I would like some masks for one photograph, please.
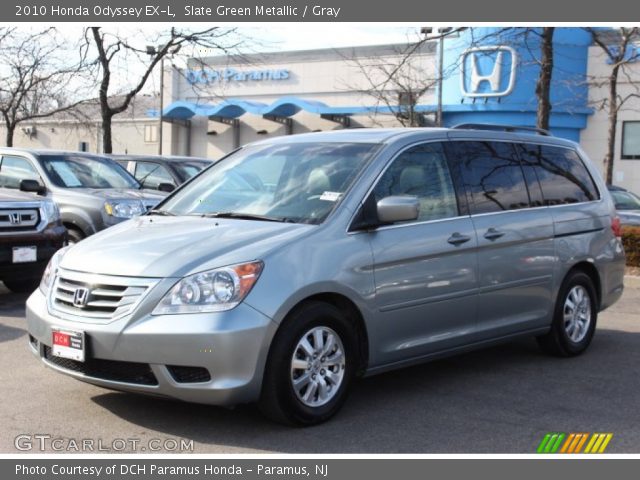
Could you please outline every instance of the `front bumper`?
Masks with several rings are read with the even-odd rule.
[[[190,402],[227,406],[255,401],[259,398],[263,373],[269,346],[277,327],[269,318],[244,303],[229,311],[220,313],[153,316],[149,314],[134,315],[103,324],[64,320],[49,313],[46,298],[38,288],[27,300],[26,315],[31,350],[47,366],[85,382],[111,389],[163,396]],[[87,358],[85,362],[61,360],[50,355],[52,327],[85,332]],[[206,381],[188,376],[176,376],[176,367],[188,367],[196,371],[208,370],[210,378]]]
[[[48,262],[55,252],[65,245],[67,237],[66,229],[61,225],[48,228],[40,232],[26,232],[18,234],[0,236],[0,279],[12,277],[29,278],[40,278]],[[37,258],[35,262],[23,263],[12,263],[12,252],[14,247],[25,247],[23,246],[37,247]]]

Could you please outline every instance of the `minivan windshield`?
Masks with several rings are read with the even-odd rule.
[[[284,144],[250,146],[237,151],[211,167],[165,202],[161,207],[164,214],[181,215],[195,215],[318,224],[324,220],[341,199],[355,178],[377,149],[378,144],[348,143],[292,143]]]
[[[53,184],[59,187],[70,188],[90,188],[101,189],[110,188],[139,189],[139,183],[119,165],[115,162],[108,159],[77,154],[61,155],[47,155],[39,155],[39,161]]]

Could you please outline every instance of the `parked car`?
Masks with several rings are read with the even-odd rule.
[[[137,179],[145,188],[163,191],[170,192],[182,184],[213,163],[211,159],[193,157],[177,156],[110,155],[115,160]]]
[[[8,289],[14,292],[30,292],[37,288],[44,270],[47,264],[56,251],[63,247],[66,241],[66,230],[62,224],[60,214],[55,204],[50,199],[39,199],[30,194],[17,191],[4,191],[0,189],[0,279]]]
[[[640,226],[640,197],[633,193],[621,187],[609,185],[608,188],[614,202],[617,213],[621,221],[622,225],[629,226]]]
[[[23,180],[32,180],[27,184],[30,191],[53,200],[60,209],[62,221],[68,230],[69,242],[74,244],[100,230],[146,212],[165,197],[166,193],[146,190],[123,168],[114,161],[106,157],[82,152],[70,152],[8,148],[0,148],[0,190],[14,190],[19,188]]]
[[[327,420],[340,409],[355,376],[373,374],[517,338],[535,336],[543,349],[566,358],[586,351],[594,335],[598,313],[622,295],[625,258],[613,202],[599,174],[575,143],[550,136],[469,127],[452,129],[365,129],[305,134],[275,138],[245,146],[203,172],[144,216],[101,232],[53,257],[38,290],[28,299],[26,315],[32,351],[48,366],[86,382],[113,389],[159,395],[193,402],[226,405],[257,401],[266,416],[287,423],[309,425]]]

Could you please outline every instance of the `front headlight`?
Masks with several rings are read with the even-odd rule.
[[[244,299],[258,279],[263,267],[263,263],[259,261],[224,267],[188,276],[182,279],[169,291],[152,312],[153,315],[190,313],[218,312],[229,310],[236,306]]]
[[[143,214],[145,210],[142,202],[133,200],[109,200],[104,203],[104,210],[107,215],[119,218],[131,218]]]
[[[59,264],[66,251],[71,247],[67,246],[67,247],[62,248],[55,253],[50,260],[43,274],[39,287],[40,291],[46,296],[51,288],[57,272]]]
[[[60,220],[60,213],[58,208],[56,204],[52,201],[43,201],[42,207],[42,211],[43,219],[48,224],[54,223]]]

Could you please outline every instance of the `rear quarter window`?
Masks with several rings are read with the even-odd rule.
[[[523,144],[519,147],[523,168],[533,168],[539,181],[545,205],[559,205],[586,202],[599,199],[598,191],[592,178],[582,160],[576,152],[567,148],[529,144]]]

